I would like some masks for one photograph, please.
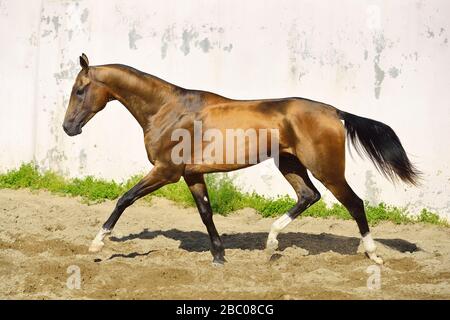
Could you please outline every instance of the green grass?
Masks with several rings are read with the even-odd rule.
[[[123,183],[98,179],[90,176],[82,179],[67,179],[52,172],[41,172],[32,164],[25,164],[16,170],[12,170],[0,175],[0,189],[11,189],[28,188],[32,190],[47,190],[58,195],[78,196],[88,203],[104,201],[106,199],[113,200],[118,198],[140,180],[141,176],[135,176]],[[236,187],[231,179],[225,176],[212,174],[207,176],[206,180],[208,187],[211,203],[214,213],[225,215],[243,208],[253,208],[265,217],[277,216],[286,212],[295,204],[294,200],[287,196],[275,198],[266,198],[254,193],[244,193]],[[390,221],[397,224],[419,222],[445,226],[450,226],[447,222],[434,213],[424,209],[416,216],[409,215],[405,209],[383,204],[373,206],[366,204],[366,212],[369,223],[373,225],[383,221]],[[148,202],[152,197],[163,197],[185,206],[195,206],[194,201],[185,183],[181,180],[177,183],[165,186],[143,199]],[[353,219],[342,205],[336,204],[328,207],[322,199],[304,212],[301,216],[307,216],[319,218],[326,218]]]

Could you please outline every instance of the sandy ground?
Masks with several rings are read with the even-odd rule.
[[[270,256],[264,249],[267,233],[273,220],[262,218],[249,208],[226,217],[216,216],[215,221],[225,245],[227,262],[224,267],[212,267],[209,249],[209,240],[198,214],[194,208],[182,208],[164,199],[154,199],[152,205],[137,203],[125,212],[101,253],[89,254],[87,250],[91,240],[114,207],[114,201],[89,206],[76,199],[56,196],[43,192],[34,193],[24,190],[0,190],[0,298],[7,299],[252,299],[450,299],[450,229],[422,224],[407,225],[381,224],[371,229],[385,263],[380,270],[380,289],[374,279],[377,271],[361,251],[356,225],[353,221],[329,220],[302,218],[290,225],[280,237],[280,251]],[[76,285],[76,269],[81,273],[80,289],[69,289],[67,283]],[[368,278],[372,289],[367,286]]]

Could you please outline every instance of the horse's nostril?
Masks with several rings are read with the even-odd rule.
[[[74,136],[80,134],[82,131],[80,126],[73,126],[73,124],[71,123],[67,124],[65,123],[62,125],[63,129],[68,136]]]

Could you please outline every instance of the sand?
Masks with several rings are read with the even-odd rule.
[[[274,219],[263,218],[251,209],[242,210],[226,217],[215,215],[215,222],[224,242],[227,262],[224,267],[212,267],[209,249],[209,239],[196,209],[183,207],[164,199],[155,198],[150,205],[140,201],[126,211],[100,253],[88,254],[90,242],[116,204],[110,201],[93,205],[84,204],[80,199],[57,196],[44,192],[32,192],[25,190],[0,190],[0,299],[450,299],[450,228],[421,224],[397,225],[386,222],[371,229],[385,263],[379,270],[361,251],[356,222],[330,219],[299,218],[279,236],[280,250],[274,254],[268,254],[264,249],[268,231]]]

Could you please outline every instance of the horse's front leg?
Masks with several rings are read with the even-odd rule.
[[[206,186],[204,179],[203,174],[192,174],[184,176],[186,182],[193,196],[195,201],[202,220],[206,227],[211,241],[211,252],[213,256],[213,265],[223,265],[226,261],[224,257],[225,255],[224,247],[214,224],[212,211]]]
[[[105,236],[111,233],[111,232],[124,210],[140,198],[154,191],[167,184],[176,182],[180,179],[181,175],[175,174],[176,170],[162,166],[155,166],[148,175],[141,180],[132,188],[123,195],[118,201],[114,210],[108,219],[103,225],[102,229],[98,233],[92,242],[89,251],[92,252],[99,252],[104,245],[103,240]]]

